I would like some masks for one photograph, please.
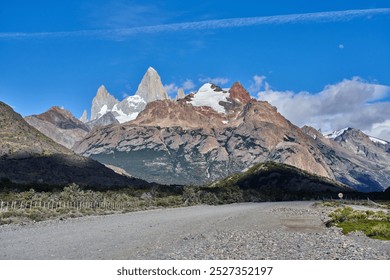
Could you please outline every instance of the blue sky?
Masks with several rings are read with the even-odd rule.
[[[149,66],[155,67],[173,97],[176,88],[185,86],[187,92],[200,87],[203,82],[212,80],[227,88],[237,80],[250,90],[253,97],[288,106],[289,97],[306,95],[323,96],[331,85],[357,88],[371,97],[362,98],[358,105],[369,109],[383,115],[389,107],[390,95],[386,86],[371,96],[374,85],[390,86],[390,3],[386,1],[333,0],[323,1],[262,1],[124,1],[85,0],[81,1],[23,1],[15,0],[0,4],[0,100],[9,104],[22,115],[42,113],[54,105],[63,106],[79,118],[84,109],[90,110],[92,100],[99,86],[103,83],[110,93],[120,100],[125,96],[134,94],[143,75]],[[350,123],[383,138],[390,137],[390,115],[379,118],[370,117],[370,121],[352,122],[357,116],[350,115]],[[307,119],[313,119],[309,123],[320,128],[326,117],[325,129],[337,129],[349,123],[331,121],[328,112],[321,119],[314,115],[297,117],[283,109],[279,110],[300,125]],[[380,131],[375,131],[375,125],[383,127]]]

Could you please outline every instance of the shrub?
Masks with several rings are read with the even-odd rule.
[[[367,233],[367,235],[374,237],[377,237],[386,239],[390,239],[390,224],[386,223],[379,223],[371,228]]]
[[[332,225],[335,224],[343,222],[348,220],[348,217],[352,214],[353,210],[351,207],[342,207],[344,208],[339,208],[337,209],[333,212],[328,215],[332,218],[331,219],[328,223]]]
[[[383,211],[376,211],[378,212],[374,212],[371,216],[372,219],[376,220],[385,221],[389,221],[390,215],[388,215]]]
[[[36,209],[32,209],[32,210],[27,212],[27,218],[31,219],[30,220],[38,222],[41,221],[45,220],[47,217],[43,211]]]
[[[202,192],[200,195],[200,199],[201,203],[211,205],[215,205],[219,204],[219,200],[215,194],[214,193],[206,192]]]
[[[199,192],[199,188],[197,187],[189,186],[185,186],[183,192],[183,199],[185,204],[188,205],[193,205],[198,204],[200,203]]]

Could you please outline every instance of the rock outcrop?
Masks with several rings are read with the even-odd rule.
[[[91,121],[87,123],[87,125],[91,130],[95,127],[100,127],[107,126],[113,124],[119,124],[119,121],[117,120],[112,112],[108,112],[101,117],[97,119]]]
[[[112,111],[113,107],[120,102],[113,96],[108,92],[104,85],[101,85],[98,90],[96,95],[92,102],[91,115],[91,120],[93,120],[97,119],[101,117],[109,111]]]
[[[82,115],[79,119],[81,122],[86,123],[88,122],[88,114],[87,110],[84,110]]]
[[[154,68],[150,67],[149,67],[142,80],[138,87],[138,88],[135,94],[139,96],[148,103],[151,102],[158,100],[163,100],[168,99],[168,96],[165,89],[162,84],[161,79],[157,72]]]
[[[177,92],[176,100],[179,100],[185,98],[185,94],[183,88],[179,88]]]
[[[249,102],[251,99],[250,95],[249,94],[245,89],[239,82],[235,82],[229,91],[229,97],[238,101],[245,104]]]

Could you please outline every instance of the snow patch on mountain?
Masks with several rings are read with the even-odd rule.
[[[121,102],[126,102],[127,106],[130,108],[137,109],[135,110],[139,109],[139,108],[141,104],[145,105],[142,107],[145,107],[147,103],[146,102],[141,96],[135,95],[134,96],[130,96],[125,99],[125,100]]]
[[[351,128],[348,127],[346,128],[345,128],[331,132],[332,133],[324,133],[324,135],[325,137],[330,139],[334,139],[341,135],[346,131]]]
[[[192,99],[189,103],[193,105],[194,106],[206,106],[210,107],[216,111],[220,113],[226,113],[225,109],[222,105],[218,104],[222,101],[225,102],[229,102],[227,98],[229,97],[229,92],[222,90],[218,90],[219,88],[214,85],[210,83],[206,83],[195,93]]]
[[[376,138],[371,136],[369,136],[369,138],[372,142],[381,144],[386,145],[390,143],[381,139]]]
[[[108,109],[108,108],[107,104],[104,104],[101,108],[99,112],[98,113],[98,117],[96,118],[99,118],[106,114],[108,111],[110,111],[112,111]]]

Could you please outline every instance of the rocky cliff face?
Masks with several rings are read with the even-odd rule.
[[[80,121],[84,123],[88,122],[88,114],[87,110],[84,110],[82,115],[79,119]]]
[[[137,91],[135,95],[139,96],[148,103],[151,102],[158,100],[164,100],[168,99],[167,93],[166,92],[162,84],[160,77],[155,69],[151,67],[149,67],[142,80],[138,87]]]
[[[108,92],[104,85],[101,85],[98,90],[97,93],[92,102],[91,115],[91,120],[93,120],[97,119],[101,117],[109,111],[112,111],[113,107],[120,102],[113,96]]]
[[[79,120],[74,117],[69,111],[62,109],[58,107],[52,107],[46,112],[42,114],[38,115],[29,116],[25,118],[28,123],[53,140],[58,143],[68,148],[72,148],[75,142],[79,141],[84,138],[89,131],[89,127]]]
[[[337,180],[348,185],[352,186],[356,189],[362,191],[382,191],[390,186],[390,144],[384,141],[381,143],[376,142],[359,130],[350,128],[334,133],[326,137],[313,128],[307,126],[302,128],[303,132],[310,136],[315,142],[317,146],[323,155],[327,164]]]
[[[179,100],[185,98],[185,94],[183,89],[181,88],[179,88],[177,93],[176,100]]]
[[[245,89],[239,82],[235,82],[229,91],[229,97],[238,101],[245,104],[249,102],[251,98],[249,94]]]
[[[86,124],[91,130],[95,127],[100,127],[107,126],[113,124],[119,124],[119,121],[117,120],[112,112],[108,112],[101,117],[97,119],[90,121],[87,123]]]
[[[1,187],[3,182],[10,182],[17,184],[65,185],[73,182],[82,185],[86,185],[94,187],[119,185],[123,186],[131,184],[132,180],[126,177],[120,176],[110,169],[95,161],[75,154],[63,146],[57,143],[27,123],[20,115],[16,113],[7,105],[1,102],[0,103],[0,185]],[[74,127],[75,123],[66,121],[65,122],[60,118],[54,118],[53,115],[58,117],[59,108],[55,108],[50,112],[41,116],[47,122],[52,124],[52,121],[59,125],[61,124],[64,130],[70,127]]]

